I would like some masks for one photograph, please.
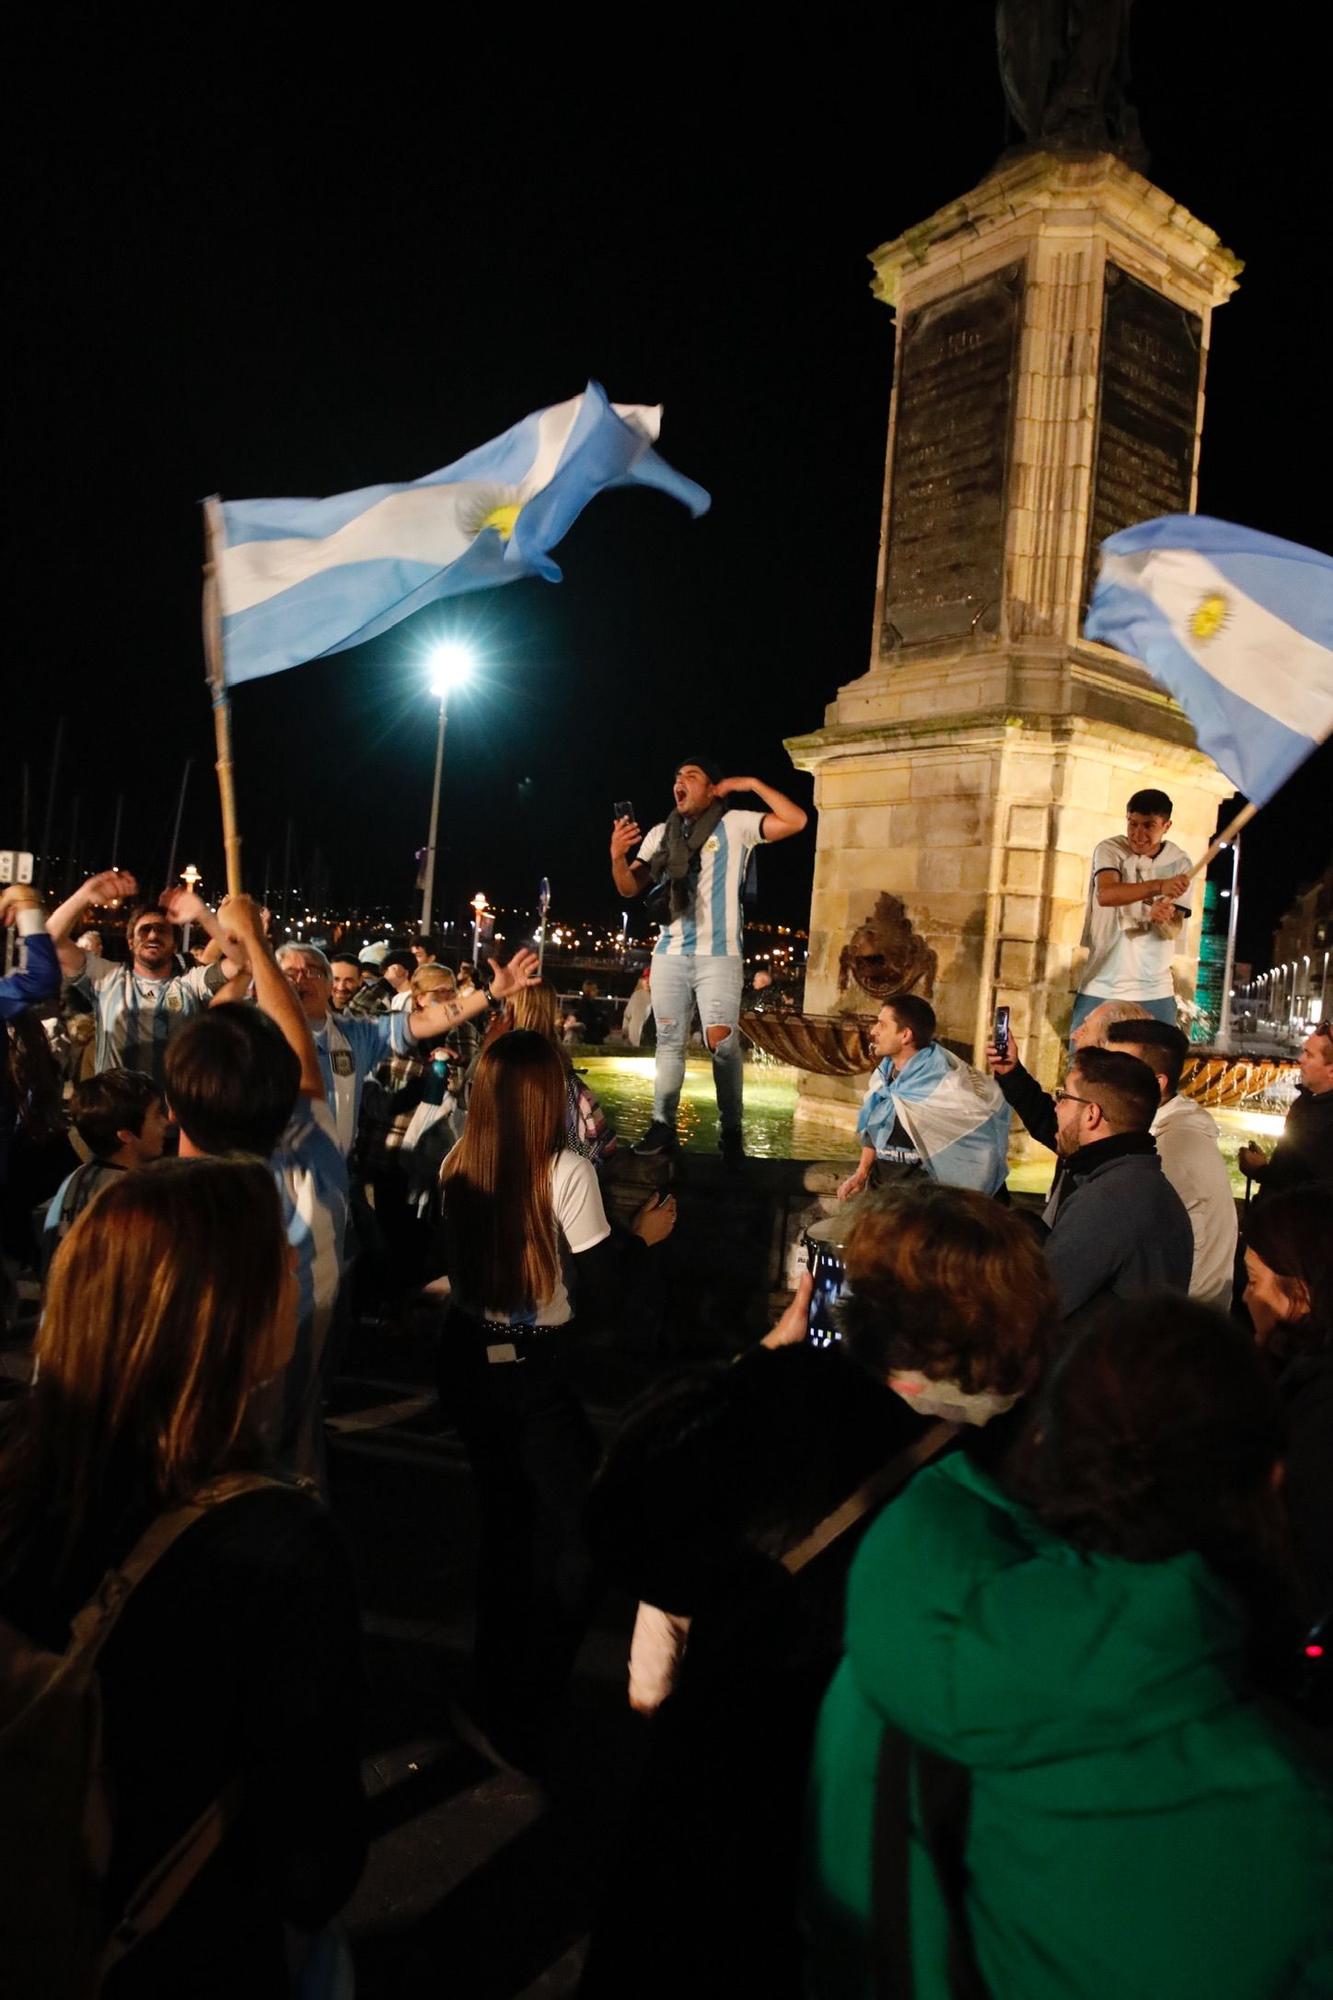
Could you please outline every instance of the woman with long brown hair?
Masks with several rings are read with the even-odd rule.
[[[441,1406],[463,1436],[478,1486],[482,1517],[473,1708],[478,1728],[505,1759],[530,1768],[538,1758],[585,1625],[591,1581],[580,1515],[598,1455],[594,1435],[570,1377],[569,1330],[573,1317],[568,1265],[584,1267],[611,1236],[594,1168],[565,1145],[565,1072],[557,1050],[541,1034],[516,1029],[485,1047],[477,1066],[464,1136],[442,1169],[443,1234],[451,1305],[441,1341]],[[645,1245],[663,1240],[675,1223],[674,1202],[649,1202],[635,1219],[634,1233]]]
[[[0,1435],[0,1616],[34,1643],[63,1652],[73,1619],[162,1517],[194,1503],[205,1507],[135,1587],[99,1657],[105,1756],[116,1810],[103,1907],[112,1926],[141,1883],[215,1799],[233,1796],[236,1810],[221,1844],[159,1927],[128,1955],[103,1988],[107,1995],[277,1995],[288,1991],[284,1923],[317,1931],[351,1893],[365,1853],[357,1749],[361,1681],[356,1606],[344,1549],[326,1513],[304,1493],[270,1479],[210,1507],[210,1489],[225,1476],[263,1469],[255,1393],[287,1364],[296,1337],[297,1295],[277,1190],[266,1164],[194,1159],[163,1164],[107,1187],[76,1222],[52,1261],[31,1392],[7,1411]]]

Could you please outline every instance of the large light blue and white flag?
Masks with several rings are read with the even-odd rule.
[[[1287,541],[1204,516],[1171,516],[1140,523],[1103,541],[1099,575],[1084,630],[1086,636],[1137,658],[1176,698],[1194,726],[1199,745],[1254,806],[1266,802],[1333,729],[1333,558]]]
[[[994,1078],[985,1077],[936,1042],[915,1054],[899,1073],[887,1058],[874,1073],[858,1118],[857,1133],[862,1143],[888,1154],[894,1128],[899,1121],[932,1177],[943,1184],[994,1194],[1006,1181],[1010,1111]]]
[[[363,643],[435,599],[535,576],[558,582],[562,573],[549,554],[597,491],[637,483],[667,492],[701,516],[711,503],[704,489],[677,473],[651,449],[660,430],[661,408],[611,404],[601,386],[591,381],[583,395],[535,413],[454,464],[403,485],[382,485],[321,500],[295,499],[226,502],[214,509],[222,524],[213,548],[221,618],[224,681],[231,686]]]

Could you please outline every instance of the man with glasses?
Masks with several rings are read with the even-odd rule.
[[[1237,1159],[1243,1173],[1260,1183],[1260,1200],[1292,1187],[1322,1183],[1333,1186],[1333,1020],[1324,1019],[1305,1041],[1299,1053],[1300,1087],[1287,1117],[1283,1133],[1271,1157],[1253,1144],[1241,1147]]]
[[[1114,1050],[1084,1049],[1071,1064],[1063,1087],[1056,1093],[1057,1147],[1065,1167],[1065,1186],[1045,1246],[1063,1320],[1081,1323],[1106,1301],[1131,1299],[1169,1291],[1188,1294],[1194,1257],[1194,1233],[1184,1204],[1165,1177],[1150,1128],[1160,1103],[1157,1078],[1138,1058]]]
[[[131,909],[126,921],[126,939],[132,958],[128,965],[115,964],[71,942],[70,933],[90,909],[137,894],[134,875],[112,869],[93,876],[51,915],[46,926],[67,979],[92,1002],[95,1019],[95,1074],[117,1067],[146,1074],[162,1085],[167,1042],[189,1019],[203,1011],[238,968],[221,963],[180,973],[176,963],[176,933],[171,911],[155,903]]]

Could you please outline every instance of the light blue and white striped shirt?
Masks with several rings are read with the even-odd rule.
[[[725,812],[699,853],[699,869],[688,878],[693,892],[691,907],[682,916],[663,923],[655,948],[656,954],[674,956],[743,956],[743,920],[742,895],[750,854],[762,842],[763,813],[739,810]],[[646,864],[665,838],[665,822],[653,826],[644,838],[636,858]]]
[[[273,1440],[286,1453],[295,1450],[300,1471],[312,1470],[308,1439],[318,1419],[320,1368],[341,1280],[349,1200],[348,1168],[334,1129],[333,1115],[322,1099],[300,1098],[270,1162],[282,1204],[287,1240],[298,1253],[299,1317],[296,1346],[282,1383],[281,1437]]]
[[[136,973],[131,965],[114,963],[88,953],[82,973],[70,983],[84,991],[95,1006],[95,1068],[97,1073],[118,1066],[150,1075],[161,1085],[168,1040],[184,1023],[207,1008],[216,989],[226,982],[220,966],[196,967],[183,974],[156,980]]]
[[[313,1033],[328,1105],[334,1116],[338,1139],[345,1152],[350,1149],[358,1124],[363,1087],[367,1077],[390,1055],[411,1055],[417,1046],[408,1029],[406,1012],[395,1012],[375,1017],[350,1016],[345,1013],[329,1015]]]

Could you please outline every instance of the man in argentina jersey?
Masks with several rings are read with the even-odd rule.
[[[723,1156],[732,1160],[743,1156],[743,1070],[738,1025],[743,978],[743,888],[753,847],[785,839],[803,830],[808,816],[796,803],[754,777],[724,777],[713,759],[693,756],[677,765],[673,786],[674,812],[643,835],[632,819],[617,819],[611,839],[612,878],[623,897],[637,897],[653,883],[661,903],[660,931],[653,957],[650,982],[657,1037],[653,1120],[635,1151],[655,1155],[675,1147],[677,1110],[685,1071],[685,1051],[696,1007],[712,1059]],[[727,798],[748,792],[759,796],[767,811],[725,811]]]
[[[166,1049],[172,1034],[211,1003],[214,993],[227,983],[230,971],[219,964],[178,974],[175,963],[176,934],[169,912],[154,905],[134,910],[127,926],[127,943],[132,954],[130,965],[117,964],[87,952],[69,941],[69,934],[93,906],[136,894],[134,876],[113,870],[93,876],[51,915],[47,925],[65,975],[92,1001],[95,1019],[95,1072],[119,1067],[143,1073],[162,1084]]]

